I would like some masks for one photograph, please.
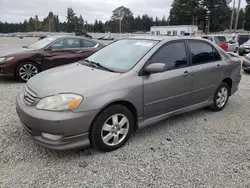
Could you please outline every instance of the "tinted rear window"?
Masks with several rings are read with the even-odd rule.
[[[224,36],[215,36],[214,39],[216,43],[222,43],[226,42],[226,37]]]
[[[239,45],[240,45],[246,42],[250,39],[250,35],[238,35],[238,41]]]

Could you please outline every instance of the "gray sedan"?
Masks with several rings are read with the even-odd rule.
[[[59,150],[78,148],[85,148],[91,145],[102,151],[111,151],[117,149],[127,142],[132,132],[172,116],[208,106],[215,111],[220,111],[225,107],[230,96],[236,92],[241,79],[241,65],[239,59],[232,58],[218,46],[206,40],[187,37],[176,38],[154,37],[145,37],[130,38],[119,40],[103,48],[86,59],[73,64],[56,68],[40,73],[28,81],[24,89],[17,97],[17,112],[24,128],[37,143],[48,148]]]

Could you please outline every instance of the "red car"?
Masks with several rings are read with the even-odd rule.
[[[68,36],[54,36],[52,37],[47,37],[35,43],[25,47],[17,49],[9,49],[5,52],[0,52],[0,76],[14,76],[26,82],[32,77],[42,71],[55,67],[79,61],[86,58],[94,53],[105,45],[90,39],[84,37]]]
[[[228,50],[228,46],[226,38],[224,35],[206,35],[201,37],[209,40],[210,40],[214,42],[219,46],[225,51],[227,52]]]

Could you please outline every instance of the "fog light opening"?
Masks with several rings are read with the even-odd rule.
[[[43,137],[47,139],[54,140],[52,141],[57,141],[61,139],[62,137],[62,135],[55,135],[47,133],[42,133],[44,132],[41,133],[42,137]]]

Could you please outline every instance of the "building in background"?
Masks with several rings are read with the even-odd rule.
[[[194,25],[174,25],[172,26],[152,26],[150,30],[150,34],[153,35],[163,35],[172,36],[195,35],[198,33],[198,26]]]

